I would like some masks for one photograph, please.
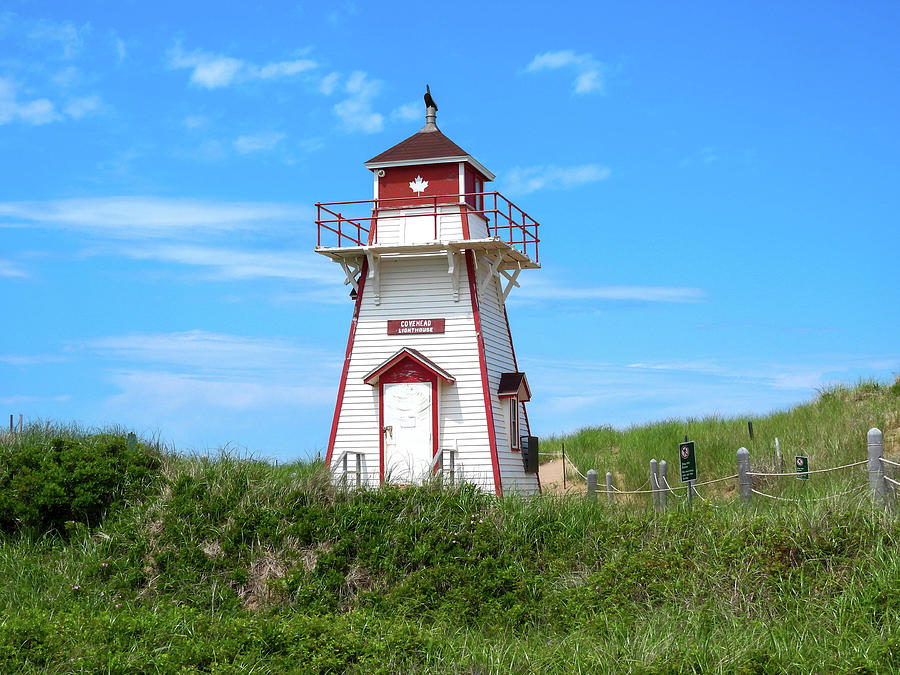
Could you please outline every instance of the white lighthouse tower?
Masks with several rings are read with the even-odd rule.
[[[355,485],[416,484],[440,473],[445,480],[470,482],[497,495],[539,492],[536,437],[531,436],[525,406],[531,395],[526,376],[517,366],[505,304],[522,270],[538,268],[538,223],[498,193],[485,191],[484,184],[495,179],[491,172],[442,133],[436,125],[437,105],[426,93],[426,124],[420,131],[364,163],[374,176],[374,199],[317,204],[318,252],[341,264],[355,303],[326,457],[334,478]]]

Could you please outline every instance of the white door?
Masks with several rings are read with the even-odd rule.
[[[384,475],[386,483],[407,484],[419,482],[427,475],[433,457],[432,428],[432,389],[430,383],[384,383],[383,388],[383,418],[385,446],[384,461]]]

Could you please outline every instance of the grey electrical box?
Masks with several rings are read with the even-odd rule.
[[[530,474],[538,473],[539,440],[537,436],[521,436],[521,449],[522,457],[525,473]]]

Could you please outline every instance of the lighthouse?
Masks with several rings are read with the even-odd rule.
[[[317,252],[340,264],[354,307],[325,460],[336,482],[367,487],[418,484],[439,476],[444,482],[470,483],[497,495],[540,492],[537,465],[538,438],[531,435],[526,406],[532,395],[526,375],[517,365],[505,300],[518,285],[521,271],[538,268],[538,222],[497,192],[485,188],[496,176],[439,130],[436,122],[437,105],[427,92],[425,125],[416,133],[365,162],[373,177],[373,199],[317,203]]]

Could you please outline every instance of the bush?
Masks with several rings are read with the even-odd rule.
[[[160,456],[141,443],[131,442],[121,435],[105,434],[84,435],[79,437],[60,437],[36,434],[17,444],[0,448],[0,462],[3,468],[0,474],[0,530],[11,532],[19,529],[64,532],[66,523],[74,521],[92,527],[99,525],[107,514],[131,500],[140,498],[154,485],[160,473]]]

